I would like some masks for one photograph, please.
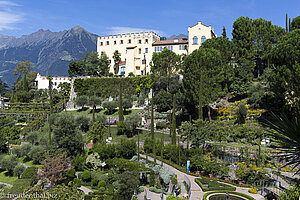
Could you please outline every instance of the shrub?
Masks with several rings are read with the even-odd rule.
[[[23,173],[21,178],[24,179],[36,179],[37,175],[37,168],[35,167],[29,167],[25,169]]]
[[[79,154],[76,156],[72,158],[72,165],[74,166],[75,170],[79,171],[83,171],[85,168],[85,163],[87,156],[87,155],[83,153],[84,154]]]
[[[250,193],[254,194],[258,194],[258,192],[255,188],[251,188],[247,191]]]
[[[14,176],[18,176],[16,177],[20,178],[25,169],[26,168],[22,165],[19,165],[15,166],[15,167],[13,171]]]
[[[149,191],[157,193],[161,193],[163,191],[160,189],[155,188],[157,187],[149,187]]]
[[[73,180],[76,176],[76,170],[75,169],[71,169],[67,171],[66,175],[69,180]]]
[[[104,193],[106,191],[105,187],[100,187],[98,191],[101,193]]]
[[[73,180],[74,185],[77,187],[81,187],[82,183],[80,179],[76,178]]]
[[[106,185],[106,182],[104,180],[100,180],[102,181],[99,181],[98,185],[99,189],[103,187],[104,189]]]
[[[16,147],[12,148],[12,154],[16,155],[18,158],[22,157],[23,156],[22,147]]]
[[[30,151],[28,152],[27,157],[32,160],[32,163],[35,164],[41,164],[41,163],[45,158],[45,148],[41,146],[32,146]]]
[[[97,185],[99,181],[98,179],[92,179],[91,183],[93,187],[94,186],[98,186]]]
[[[79,128],[81,131],[86,132],[88,131],[91,124],[90,125],[90,121],[91,121],[89,117],[82,115],[81,115],[75,118],[75,120],[76,124]]]
[[[1,160],[0,164],[1,168],[7,170],[10,175],[13,175],[13,171],[15,167],[18,163],[18,160],[16,156],[12,155],[8,156],[9,155],[5,156],[1,159]]]
[[[138,191],[139,193],[144,192],[144,187],[143,186],[139,186]]]
[[[157,122],[156,124],[156,128],[159,129],[163,129],[167,128],[167,123],[164,121],[160,122]]]
[[[91,180],[91,172],[87,170],[86,170],[82,173],[82,177],[81,175],[83,181],[88,182]]]

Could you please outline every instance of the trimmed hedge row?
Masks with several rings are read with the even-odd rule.
[[[21,177],[23,179],[28,179],[35,180],[37,176],[37,168],[35,167],[29,167],[25,169]]]
[[[209,192],[205,194],[204,193],[203,200],[208,200],[207,197],[208,195],[216,193],[220,193],[224,194],[222,193],[226,194],[226,192],[230,194],[234,194],[248,199],[251,200],[255,200],[254,198],[246,194],[233,191],[230,191],[223,190],[219,191],[215,191]]]
[[[235,191],[236,189],[235,187],[228,185],[220,183],[215,180],[211,180],[206,178],[197,178],[199,179],[195,179],[195,181],[201,188],[204,192],[209,191],[222,190]],[[206,185],[207,183],[208,187],[203,186]]]
[[[89,90],[93,90],[96,94],[104,97],[108,97],[110,96],[115,97],[119,95],[119,88],[120,82],[122,82],[123,88],[123,93],[129,95],[138,94],[143,90],[149,88],[150,88],[152,80],[148,77],[128,77],[124,78],[99,78],[79,79],[75,79],[74,84],[74,89],[78,96],[84,95],[88,95],[89,91]]]

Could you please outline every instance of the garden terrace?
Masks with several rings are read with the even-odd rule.
[[[217,182],[216,180],[212,180],[207,178],[198,178],[194,180],[196,181],[196,182],[201,188],[204,192],[209,191],[222,190],[235,191],[236,189],[235,187],[225,184]]]

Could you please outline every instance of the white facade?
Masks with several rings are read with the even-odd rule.
[[[169,40],[160,40],[160,36],[153,32],[137,33],[115,35],[105,36],[99,36],[97,40],[97,51],[99,56],[105,52],[109,58],[110,62],[110,68],[109,72],[114,74],[114,63],[113,56],[115,51],[118,51],[121,55],[121,60],[118,75],[123,75],[128,76],[128,74],[132,72],[135,75],[144,75],[150,72],[150,64],[153,52],[159,52],[166,48],[173,51],[177,54],[189,54],[196,49],[198,49],[205,40],[210,38],[215,37],[214,31],[211,26],[204,25],[200,22],[197,24],[188,28],[189,37],[185,39]]]
[[[189,40],[189,46],[188,50],[190,54],[191,53],[195,50],[199,48],[203,42],[207,39],[212,39],[210,38],[215,37],[214,29],[213,29],[210,24],[209,26],[203,24],[199,21],[197,24],[191,27],[188,27],[188,31],[189,35],[188,34]]]
[[[48,89],[49,87],[49,81],[46,76],[41,76],[38,72],[36,79],[35,78],[36,85],[34,86],[38,89]],[[57,89],[59,90],[58,86],[59,86],[60,83],[66,83],[64,82],[70,83],[70,78],[68,77],[52,77],[52,87],[53,89]]]
[[[100,56],[104,51],[109,58],[110,62],[110,68],[109,72],[114,73],[114,64],[113,55],[116,50],[121,54],[121,58],[120,69],[117,75],[123,75],[127,76],[131,71],[136,75],[145,75],[145,66],[146,68],[146,73],[150,72],[150,68],[149,64],[153,54],[152,43],[160,40],[160,37],[156,33],[152,32],[149,33],[145,32],[146,33],[127,34],[107,36],[98,37],[97,44],[97,51]],[[146,59],[146,63],[143,63],[144,58]]]

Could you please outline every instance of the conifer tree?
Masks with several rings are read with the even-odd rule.
[[[152,92],[151,105],[151,134],[153,146],[154,161],[156,164],[156,150],[155,145],[156,147],[155,143],[154,126],[154,92],[152,88],[152,90],[151,94]]]
[[[122,96],[122,81],[120,80],[119,95],[119,122],[123,123],[124,121],[123,109]]]
[[[223,30],[222,35],[223,38],[227,38],[225,26],[223,26]]]
[[[176,144],[176,94],[174,94],[173,97],[173,104],[172,119],[172,137],[171,135],[172,139],[171,137],[172,144]]]
[[[286,32],[288,32],[288,16],[286,12]]]
[[[49,127],[48,136],[48,146],[50,149],[51,145],[51,122],[50,117],[53,112],[52,97],[52,77],[50,76],[48,76],[47,79],[49,82],[49,98],[50,106],[50,110],[48,118]]]

